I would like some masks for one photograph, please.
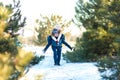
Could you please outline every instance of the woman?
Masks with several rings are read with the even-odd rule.
[[[60,66],[61,53],[62,49],[62,44],[66,45],[68,48],[72,50],[72,47],[66,42],[65,41],[65,36],[62,34],[59,33],[61,32],[57,29],[53,29],[52,34],[53,35],[48,36],[47,40],[48,42],[48,44],[46,46],[43,51],[44,51],[44,54],[49,47],[51,45],[53,52],[54,56],[53,54],[54,61],[54,65],[56,65]]]

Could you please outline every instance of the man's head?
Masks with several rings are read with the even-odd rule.
[[[58,37],[59,34],[57,29],[53,29],[52,34],[53,36]]]

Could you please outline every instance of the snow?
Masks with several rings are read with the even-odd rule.
[[[98,71],[98,68],[94,65],[97,63],[66,63],[65,59],[64,61],[62,57],[61,62],[61,66],[54,66],[53,59],[53,55],[50,47],[47,52],[43,55],[45,55],[45,59],[43,59],[43,60],[39,62],[40,63],[30,68],[28,73],[23,77],[19,80],[99,80],[101,79],[100,74]],[[27,50],[32,50],[32,51],[37,53],[37,55],[41,55],[42,53],[42,51],[43,47],[34,47],[30,46],[32,47],[26,47]],[[64,47],[63,52],[64,52],[69,49],[65,48]],[[37,77],[41,77],[41,79],[39,78]]]

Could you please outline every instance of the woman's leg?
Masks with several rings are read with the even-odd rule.
[[[56,66],[58,62],[57,61],[57,56],[58,58],[57,53],[57,48],[56,47],[52,47],[53,53],[54,63]]]

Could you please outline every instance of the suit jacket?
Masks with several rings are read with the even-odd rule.
[[[47,42],[48,42],[45,48],[44,47],[44,51],[45,53],[48,48],[49,48],[50,44],[52,47],[62,47],[62,43],[63,44],[68,47],[68,48],[72,50],[72,47],[65,41],[65,37],[62,33],[61,36],[57,37],[59,38],[58,42],[56,38],[56,41],[54,38],[56,37],[50,36],[47,37]]]

